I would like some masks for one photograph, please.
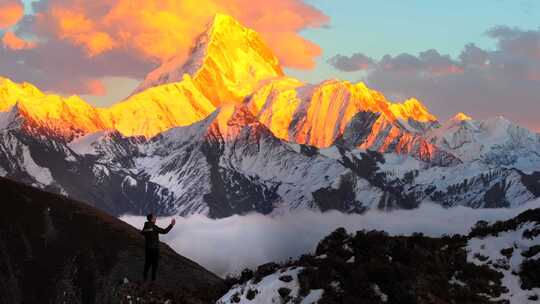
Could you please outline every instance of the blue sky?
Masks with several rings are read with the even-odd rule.
[[[303,71],[287,70],[290,74],[308,81],[316,82],[328,78],[335,78],[355,80],[362,76],[362,73],[344,73],[333,68],[325,61],[337,54],[350,55],[359,51],[378,60],[385,54],[396,55],[404,52],[414,54],[430,49],[435,49],[444,54],[448,54],[454,57],[458,56],[465,44],[472,42],[483,48],[491,49],[495,47],[495,41],[485,35],[485,31],[497,25],[505,25],[526,30],[540,28],[540,1],[528,0],[465,0],[444,1],[422,0],[394,0],[376,1],[354,0],[308,0],[307,2],[322,11],[330,17],[329,27],[304,30],[301,35],[323,47],[323,55],[318,59],[315,71]]]

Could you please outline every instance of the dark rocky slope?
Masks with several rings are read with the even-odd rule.
[[[121,221],[93,207],[5,179],[0,178],[0,194],[3,209],[0,213],[0,303],[117,303],[120,283],[126,278],[131,281],[140,280],[144,259],[144,240],[136,229]],[[174,302],[193,303],[208,303],[220,296],[224,287],[222,280],[194,262],[175,253],[169,246],[162,244],[159,274],[157,285],[160,290],[172,290],[170,294],[175,296]]]

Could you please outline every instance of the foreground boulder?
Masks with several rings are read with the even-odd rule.
[[[0,178],[0,195],[2,199],[2,209],[0,216],[0,303],[119,303],[119,286],[125,282],[140,281],[144,260],[144,239],[135,228],[91,206],[11,181]],[[196,263],[174,252],[169,246],[162,243],[159,273],[156,284],[161,293],[166,294],[165,290],[171,290],[170,294],[175,297],[173,302],[192,303],[210,303],[223,293],[224,285],[222,280]]]

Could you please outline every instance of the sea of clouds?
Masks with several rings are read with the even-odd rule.
[[[322,213],[307,210],[297,211],[273,217],[256,214],[251,214],[220,219],[211,219],[197,214],[186,218],[176,217],[176,225],[170,233],[162,236],[161,240],[168,244],[180,254],[193,260],[222,277],[228,274],[235,274],[247,267],[252,268],[270,261],[285,261],[290,257],[295,258],[305,253],[312,252],[320,240],[338,227],[344,227],[350,232],[361,230],[383,230],[394,235],[409,235],[415,232],[420,232],[432,236],[439,236],[443,234],[466,234],[478,220],[496,221],[508,219],[527,209],[540,207],[540,198],[516,209],[473,209],[465,207],[443,208],[438,205],[427,203],[415,210],[399,210],[390,212],[370,211],[362,215],[341,213],[336,211]],[[144,216],[122,216],[120,219],[140,229],[146,220]],[[164,227],[169,224],[171,217],[158,218],[157,225]]]

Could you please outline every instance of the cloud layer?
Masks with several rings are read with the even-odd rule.
[[[305,28],[320,27],[328,21],[328,17],[302,0],[278,0],[274,1],[252,0],[152,0],[142,1],[120,0],[41,0],[33,4],[35,15],[28,15],[17,24],[17,32],[4,36],[4,50],[0,55],[4,60],[0,64],[0,69],[10,77],[20,80],[34,81],[39,86],[65,93],[90,94],[101,91],[92,89],[97,80],[105,76],[141,78],[154,66],[173,56],[187,56],[195,39],[218,12],[232,15],[246,25],[257,30],[273,48],[284,66],[303,69],[311,69],[322,50],[316,45],[297,34]],[[0,13],[0,26],[10,26],[19,20],[22,14],[9,18],[12,14],[6,14],[4,19]],[[32,37],[36,44],[26,44],[22,37]]]
[[[388,213],[372,211],[364,215],[350,215],[337,212],[318,213],[306,210],[275,217],[271,217],[255,214],[244,216],[234,216],[222,219],[214,220],[201,216],[194,216],[187,218],[176,218],[177,224],[169,234],[163,236],[161,240],[168,244],[179,253],[194,260],[210,270],[221,276],[232,273],[237,273],[246,267],[252,268],[270,261],[284,261],[291,257],[295,258],[304,253],[312,252],[320,240],[338,227],[344,227],[350,232],[361,230],[383,230],[393,234],[411,234],[418,231],[433,236],[445,234],[467,233],[472,225],[482,219],[490,221],[510,218],[528,208],[540,207],[540,199],[517,209],[472,209],[464,207],[445,209],[437,205],[425,204],[420,209],[410,210],[401,210]],[[125,216],[121,219],[140,229],[146,218],[139,216]],[[158,225],[165,226],[169,223],[170,218],[159,218]]]
[[[497,26],[487,31],[486,35],[496,41],[498,46],[493,50],[482,49],[472,43],[465,46],[458,58],[452,58],[433,49],[428,50],[415,55],[404,53],[396,56],[386,55],[377,61],[361,53],[356,53],[351,56],[337,55],[327,61],[340,71],[367,71],[366,83],[396,99],[404,99],[414,95],[423,100],[434,113],[445,113],[445,118],[458,111],[466,112],[477,118],[483,118],[502,114],[512,120],[517,121],[533,129],[540,130],[540,124],[537,113],[540,107],[540,30],[524,30],[502,26]]]
[[[0,30],[6,29],[12,26],[18,22],[22,17],[24,13],[24,8],[20,0],[0,0]]]
[[[27,41],[17,36],[14,32],[10,31],[6,31],[2,37],[2,44],[5,48],[16,51],[21,50],[34,48],[36,45],[36,43],[29,41]]]
[[[338,54],[328,60],[328,62],[336,68],[343,71],[348,72],[368,70],[374,67],[375,62],[372,58],[360,53],[356,53],[350,56],[345,56]]]

